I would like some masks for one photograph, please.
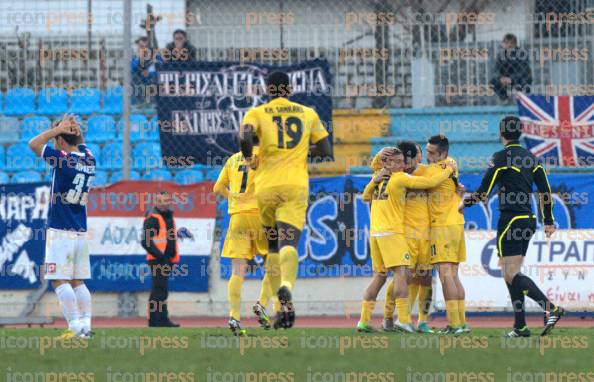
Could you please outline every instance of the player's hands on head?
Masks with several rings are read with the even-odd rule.
[[[81,135],[80,128],[73,114],[65,114],[63,118],[59,121],[56,127],[58,134],[62,134]]]
[[[545,236],[548,238],[550,238],[556,230],[556,229],[555,225],[545,225],[544,228]]]
[[[390,176],[391,172],[385,168],[383,168],[378,172],[377,172],[373,179],[374,183],[378,184],[384,180],[387,180]]]

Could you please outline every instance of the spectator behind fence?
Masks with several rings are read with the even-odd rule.
[[[532,79],[528,52],[518,47],[516,35],[510,34],[506,34],[503,39],[502,44],[502,50],[498,53],[495,66],[495,76],[490,82],[493,87],[495,92],[502,101],[511,101],[510,96],[513,90],[521,91],[525,93],[529,93]]]
[[[158,79],[155,64],[163,60],[156,50],[151,49],[149,46],[149,41],[147,37],[140,37],[135,42],[137,46],[137,51],[131,63],[132,79],[133,90],[132,95],[132,104],[136,105],[148,103],[151,98],[146,94],[156,94],[147,90],[152,86],[157,86]]]
[[[166,45],[166,49],[170,52],[171,60],[184,61],[196,61],[196,55],[197,51],[195,47],[188,41],[187,34],[184,30],[178,29],[173,32],[173,41]]]

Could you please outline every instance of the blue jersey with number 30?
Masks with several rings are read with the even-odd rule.
[[[42,156],[53,168],[50,207],[48,217],[47,227],[62,230],[72,230],[82,232],[87,231],[87,215],[86,206],[88,195],[95,173],[96,161],[89,149],[82,143],[78,148],[78,152],[68,152],[57,150],[46,145],[43,150]]]

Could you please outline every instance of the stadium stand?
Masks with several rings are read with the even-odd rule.
[[[70,112],[77,114],[83,115],[87,115],[100,112],[101,108],[101,94],[99,89],[93,88],[80,88],[78,89],[74,89],[70,98],[71,102]]]
[[[122,180],[123,178],[123,172],[121,171],[115,171],[111,173],[111,174],[109,182],[112,183],[112,184]],[[139,172],[131,169],[129,179],[132,180],[141,180],[141,177]]]
[[[21,142],[9,146],[6,152],[6,170],[17,171],[35,169],[39,171],[43,170],[45,167],[43,160],[37,157],[28,147],[27,143]]]
[[[182,170],[176,173],[175,178],[176,183],[184,185],[196,183],[200,182],[204,180],[204,175],[201,171],[197,170],[189,169],[185,169],[187,170]]]
[[[37,135],[41,132],[50,128],[51,126],[51,122],[49,118],[42,116],[36,116],[32,117],[28,117],[23,120],[21,124],[21,140],[25,142],[29,140]]]
[[[132,168],[139,170],[145,168],[143,169],[147,169],[158,168],[162,166],[161,149],[160,144],[152,142],[146,142],[144,143],[140,143],[134,146],[132,153]]]
[[[11,116],[22,116],[34,113],[36,108],[35,105],[35,93],[32,89],[26,88],[15,88],[8,91],[5,96],[5,102],[4,114]]]
[[[104,106],[102,112],[106,114],[121,114],[122,111],[123,97],[124,92],[123,87],[119,86],[120,87],[113,87],[106,90],[104,94]]]
[[[173,179],[171,172],[164,169],[153,169],[155,170],[148,171],[142,178],[143,180],[164,181],[172,181]]]
[[[15,173],[12,178],[12,183],[24,183],[39,182],[43,179],[42,178],[39,172],[35,171],[27,170],[29,171],[24,171]]]
[[[108,176],[108,172],[106,171],[101,170],[97,170],[95,174],[95,177],[93,181],[93,186],[95,187],[104,186],[109,184]]]
[[[19,141],[19,134],[20,128],[18,119],[11,117],[0,117],[0,144],[5,144],[14,143]]]
[[[122,144],[113,142],[105,145],[102,150],[100,160],[98,166],[99,169],[105,169],[110,170],[121,169],[123,161],[122,156]]]
[[[38,114],[47,115],[60,115],[66,113],[68,110],[68,95],[66,90],[61,88],[46,88],[41,91],[37,99],[38,103],[37,112]]]
[[[87,121],[87,130],[85,136],[86,141],[93,142],[103,142],[101,143],[112,141],[116,139],[116,127],[114,119],[111,116],[101,115],[90,117]]]
[[[10,178],[8,174],[2,171],[0,171],[0,184],[5,184],[9,183]]]

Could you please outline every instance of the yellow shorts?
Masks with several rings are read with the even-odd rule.
[[[411,268],[422,270],[431,270],[432,268],[430,256],[431,251],[430,232],[428,227],[426,230],[420,230],[413,228],[405,227],[405,235],[410,253],[411,257]]]
[[[251,260],[257,255],[264,255],[268,253],[266,234],[260,222],[259,216],[257,211],[251,212],[242,212],[231,215],[229,226],[224,242],[224,246],[221,256],[229,258],[235,258]]]
[[[431,264],[442,263],[444,262],[459,263],[466,261],[466,253],[464,229],[464,225],[453,225],[449,226],[432,227],[431,232]]]
[[[372,268],[374,272],[385,273],[390,268],[398,266],[410,266],[411,262],[411,258],[404,235],[396,233],[384,236],[370,236],[370,250],[372,262]]]
[[[274,227],[278,221],[291,225],[300,230],[304,228],[306,212],[308,205],[309,192],[308,188],[284,186],[280,187],[271,187],[255,191],[262,225],[266,227]]]

